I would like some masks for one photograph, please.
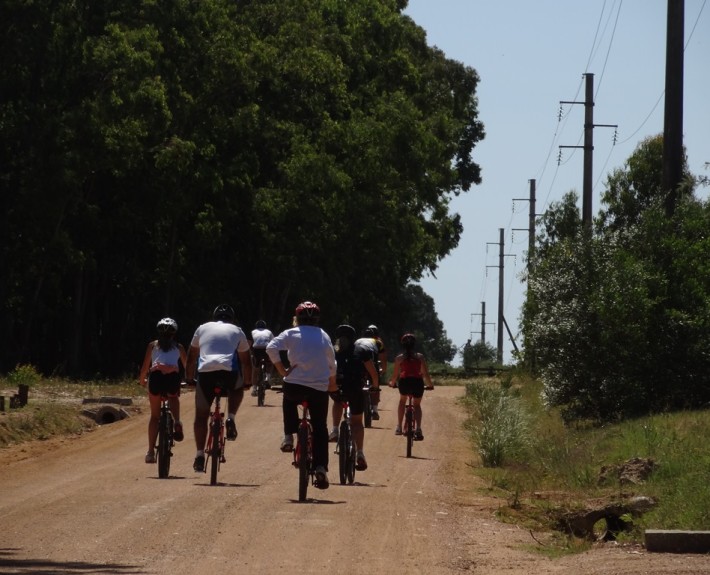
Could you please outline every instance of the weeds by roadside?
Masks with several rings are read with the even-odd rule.
[[[583,510],[594,504],[623,500],[636,496],[650,497],[658,503],[654,508],[636,517],[624,516],[626,530],[615,535],[621,541],[640,542],[645,528],[707,530],[710,526],[710,491],[706,488],[710,473],[710,410],[660,414],[600,427],[581,422],[566,427],[557,411],[545,409],[540,398],[541,385],[532,378],[517,374],[507,378],[487,378],[467,383],[465,402],[470,416],[467,426],[484,466],[477,473],[487,479],[491,490],[505,498],[507,504],[499,509],[499,516],[503,519],[525,525],[531,529],[553,530],[562,511]],[[602,477],[602,468],[618,466],[634,458],[643,458],[655,462],[654,471],[641,482],[627,481],[620,477]],[[567,545],[580,546],[567,538]]]

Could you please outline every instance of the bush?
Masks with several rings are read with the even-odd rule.
[[[42,377],[33,365],[26,364],[17,365],[14,370],[9,373],[7,379],[14,386],[24,385],[31,386],[37,384],[42,380]]]

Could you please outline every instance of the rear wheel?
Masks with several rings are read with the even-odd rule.
[[[345,421],[342,421],[340,426],[338,443],[339,461],[339,473],[341,485],[346,483],[348,479],[349,461],[351,440],[350,437],[350,431],[349,427]]]
[[[258,406],[264,406],[265,402],[265,388],[266,390],[265,380],[266,374],[262,367],[258,374],[258,383],[257,392]]]
[[[412,455],[412,450],[414,438],[414,426],[412,410],[408,408],[405,414],[405,423],[406,445],[406,455],[409,459]]]
[[[354,481],[356,469],[357,448],[352,435],[350,435],[348,445],[347,472],[347,480],[349,484],[352,484]]]
[[[370,393],[369,388],[363,389],[364,397],[364,426],[369,429],[372,425],[372,415],[371,406],[372,406]]]
[[[210,485],[216,485],[219,466],[222,455],[221,450],[220,438],[221,426],[220,422],[216,421],[212,423],[210,434],[211,432],[211,443],[209,455],[211,459],[211,464]]]
[[[298,431],[297,449],[299,453],[297,453],[299,473],[299,501],[304,502],[307,496],[308,483],[309,479],[309,459],[308,446],[309,436],[307,427],[301,426]]]
[[[159,425],[158,448],[158,464],[159,478],[166,478],[169,476],[171,453],[172,426],[173,422],[171,412],[162,410]]]

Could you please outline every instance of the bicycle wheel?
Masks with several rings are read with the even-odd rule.
[[[159,424],[158,447],[157,453],[158,463],[159,478],[166,478],[169,476],[171,453],[171,445],[172,427],[173,423],[171,413],[166,410],[162,410]]]
[[[369,388],[363,389],[364,397],[364,426],[371,429],[372,423],[371,398]]]
[[[221,444],[220,437],[221,425],[219,421],[214,421],[211,426],[211,443],[209,456],[211,459],[211,466],[210,485],[216,485],[219,466],[222,454],[221,453]]]
[[[350,434],[349,439],[348,446],[347,469],[347,480],[349,484],[355,483],[354,481],[356,470],[356,464],[357,450],[356,445],[353,439],[352,434]]]
[[[405,413],[406,453],[407,458],[410,458],[412,455],[412,450],[414,439],[414,424],[412,410],[408,408]]]
[[[258,375],[258,383],[257,394],[258,406],[264,406],[265,402],[265,389],[266,391],[265,382],[265,373],[263,369],[260,369]]]
[[[306,499],[308,486],[310,466],[308,449],[309,437],[309,432],[307,426],[300,426],[298,432],[297,448],[299,475],[299,501],[304,502]]]
[[[351,442],[350,433],[350,429],[346,421],[341,421],[338,442],[339,464],[339,476],[341,485],[344,485],[348,479],[350,448]]]

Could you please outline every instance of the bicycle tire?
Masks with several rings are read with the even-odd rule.
[[[163,410],[161,414],[159,426],[158,445],[157,453],[159,478],[165,478],[169,477],[171,453],[171,441],[172,417],[169,411]]]
[[[350,434],[350,429],[346,421],[341,421],[338,441],[339,463],[339,472],[340,484],[343,485],[347,482],[349,475],[349,462],[351,441]]]
[[[414,424],[412,410],[408,408],[405,414],[406,444],[406,457],[411,458],[412,454],[412,450],[414,439]]]
[[[371,428],[372,424],[372,415],[371,398],[369,388],[363,389],[364,397],[364,426],[367,428]]]
[[[211,447],[209,456],[211,457],[211,462],[210,485],[216,485],[220,461],[222,456],[221,451],[221,445],[220,436],[221,426],[220,422],[216,421],[212,423],[211,434]]]
[[[354,482],[356,470],[356,466],[357,448],[351,433],[350,432],[348,446],[347,469],[347,482],[352,485]]]
[[[297,438],[298,436],[297,447],[298,452],[299,484],[299,501],[302,502],[306,500],[308,487],[310,467],[308,448],[309,438],[309,431],[307,427],[301,426],[298,431]]]
[[[264,379],[265,377],[265,371],[260,368],[258,380],[257,399],[258,406],[263,407],[265,404],[265,392],[266,388]]]

